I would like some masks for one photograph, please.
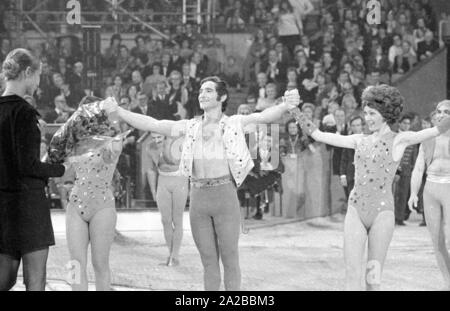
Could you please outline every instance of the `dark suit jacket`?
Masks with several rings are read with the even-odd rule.
[[[169,72],[173,72],[171,71],[176,70],[180,72],[180,74],[182,70],[182,66],[185,61],[184,60],[181,56],[175,61],[172,58],[169,65]]]
[[[333,175],[339,175],[340,173],[340,168],[342,152],[343,152],[344,148],[330,146],[330,147],[333,151],[332,160],[332,171]],[[328,126],[323,126],[323,131],[332,133],[336,133],[337,130],[335,125],[330,127]],[[341,133],[341,135],[347,135],[348,131],[346,125],[345,127]]]
[[[175,103],[171,104],[169,102],[169,95],[166,95],[164,99],[162,101],[158,96],[156,99],[152,99],[149,103],[149,108],[147,112],[148,115],[151,116],[156,119],[161,120],[176,120],[176,117],[173,115],[178,112],[177,106]]]
[[[428,51],[433,53],[434,52],[439,49],[439,43],[435,40],[433,40],[429,43],[431,44],[428,44],[424,41],[418,43],[417,52],[418,61],[420,61],[420,57],[426,53]]]
[[[37,120],[38,112],[22,98],[15,95],[10,96],[0,97],[0,191],[13,192],[20,192],[32,189],[38,189],[45,188],[48,177],[59,177],[63,175],[65,170],[64,165],[43,163],[40,160],[40,154],[41,134],[37,124]]]
[[[258,84],[256,83],[250,85],[248,91],[248,95],[253,95],[256,101],[259,97],[259,92],[260,88]]]
[[[368,63],[368,72],[378,71],[381,74],[389,72],[389,68],[390,66],[389,61],[386,56],[383,56],[378,63],[375,58],[376,57],[370,57]]]
[[[355,151],[354,149],[344,149],[342,152],[341,157],[339,173],[340,176],[345,175],[346,175],[347,181],[348,182],[354,181],[355,175],[354,157]]]
[[[287,66],[279,62],[277,62],[276,67],[276,73],[273,78],[272,76],[271,78],[271,72],[269,62],[265,61],[267,62],[262,63],[260,68],[260,72],[265,72],[267,75],[269,83],[270,82],[280,83],[286,79],[286,74]]]

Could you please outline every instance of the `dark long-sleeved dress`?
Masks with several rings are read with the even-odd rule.
[[[22,98],[16,95],[0,97],[0,253],[8,255],[18,259],[27,253],[45,248],[54,244],[54,237],[50,214],[50,203],[45,193],[45,186],[49,177],[59,177],[63,175],[65,170],[64,165],[41,163],[40,158],[40,148],[41,136],[37,119],[38,112]]]

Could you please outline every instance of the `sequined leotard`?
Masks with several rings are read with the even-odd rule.
[[[69,199],[68,208],[75,208],[82,219],[89,222],[98,211],[104,208],[115,208],[115,199],[111,187],[111,182],[120,153],[113,153],[108,147],[106,147],[93,151],[71,158],[71,163],[74,167],[76,175],[74,186]]]
[[[392,184],[399,162],[394,161],[392,155],[393,140],[398,133],[390,132],[383,135],[377,142],[372,142],[370,136],[364,136],[357,145],[355,149],[355,156],[354,160],[355,166],[355,185],[349,197],[349,205],[355,207],[366,229],[369,230],[378,214],[382,211],[389,210],[394,211],[394,200],[392,192]]]

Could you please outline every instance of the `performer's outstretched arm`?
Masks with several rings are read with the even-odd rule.
[[[422,182],[423,175],[425,170],[425,158],[424,154],[423,145],[421,145],[419,149],[419,151],[411,177],[411,192],[410,197],[408,203],[409,208],[411,209],[414,207],[412,206],[417,207],[418,201],[418,193],[420,189]]]
[[[364,134],[342,135],[320,131],[317,126],[302,113],[301,113],[296,116],[297,122],[301,125],[302,131],[310,136],[315,140],[332,146],[344,148],[355,149],[358,141]]]
[[[145,131],[157,132],[165,136],[178,136],[183,134],[186,124],[186,120],[173,121],[171,120],[159,120],[152,118],[152,117],[131,112],[120,107],[118,107],[117,111],[120,118],[133,127],[140,130]]]
[[[421,143],[426,140],[434,138],[450,130],[450,117],[446,117],[439,122],[437,126],[416,132],[409,131],[403,132],[398,134],[394,141],[394,145],[393,154],[394,160],[399,160],[402,156],[404,151],[408,146],[417,144]]]
[[[285,95],[283,98],[283,102],[273,107],[268,108],[263,111],[259,113],[255,113],[248,115],[242,117],[241,121],[243,128],[249,124],[265,124],[270,123],[276,121],[282,117],[285,113],[292,109],[297,109],[300,102],[300,97],[298,93],[297,89],[289,91],[285,91]]]

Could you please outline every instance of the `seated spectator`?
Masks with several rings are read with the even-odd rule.
[[[131,76],[132,70],[135,66],[133,57],[130,55],[127,46],[121,44],[120,49],[120,53],[118,57],[117,58],[116,63],[115,74],[120,75],[125,82],[128,82],[129,77]]]
[[[351,116],[357,112],[358,103],[355,98],[352,94],[345,94],[342,98],[341,106],[344,111],[346,116]]]
[[[272,107],[278,104],[279,102],[279,98],[277,98],[278,93],[276,84],[274,83],[268,83],[266,86],[265,90],[266,96],[265,98],[259,98],[256,105],[255,110],[259,112],[264,110],[270,107]]]
[[[191,57],[193,53],[193,51],[190,47],[190,44],[188,39],[184,39],[181,45],[180,56],[186,61],[190,60]]]
[[[254,35],[253,40],[247,52],[244,62],[243,70],[244,80],[245,83],[249,83],[254,79],[257,72],[256,71],[255,67],[257,63],[260,64],[265,57],[267,50],[266,46],[266,42],[264,32],[262,29],[257,29]]]
[[[429,31],[426,31],[424,41],[418,43],[417,53],[418,61],[421,61],[433,55],[433,53],[439,49],[439,43],[432,37],[434,37],[433,32]]]
[[[54,73],[52,77],[53,79],[53,86],[49,93],[54,99],[58,95],[63,95],[65,98],[69,107],[76,109],[79,103],[84,96],[84,92],[81,90],[73,88],[66,83],[60,73]]]
[[[143,87],[142,91],[146,93],[146,95],[150,98],[155,91],[158,83],[160,82],[164,82],[167,80],[166,76],[162,75],[161,72],[161,64],[159,63],[153,63],[152,68],[152,74],[146,78]]]
[[[190,62],[190,76],[195,79],[198,84],[206,75],[207,70],[208,66],[207,60],[204,58],[202,54],[197,51],[192,54],[192,56]]]
[[[122,95],[119,102],[118,102],[120,107],[121,107],[129,111],[131,110],[130,107],[131,102],[130,98],[126,95]]]
[[[375,86],[385,83],[383,84],[387,84],[390,81],[383,81],[382,79],[382,75],[381,77],[380,72],[374,71],[367,75],[366,82],[368,87],[369,86]]]
[[[130,111],[137,107],[138,107],[139,103],[138,96],[138,90],[136,86],[134,85],[130,85],[132,86],[129,86],[127,91],[127,95],[130,100]]]
[[[305,102],[311,102],[311,103],[315,102],[319,87],[319,83],[322,83],[321,89],[323,89],[325,85],[325,77],[322,73],[322,64],[319,62],[315,62],[313,65],[312,76],[310,77],[305,76],[305,80],[304,78],[302,84],[300,87],[302,100]]]
[[[1,40],[0,51],[0,62],[2,62],[6,57],[8,53],[12,50],[11,43],[10,39],[6,38],[2,38]]]
[[[168,92],[169,98],[169,105],[177,105],[177,113],[174,115],[179,119],[186,119],[187,115],[187,110],[186,105],[188,101],[188,97],[189,95],[187,90],[182,83],[181,77],[181,73],[177,71],[172,71],[169,78],[169,83],[170,87]]]
[[[393,45],[389,48],[388,57],[389,62],[391,67],[392,67],[395,61],[395,57],[403,54],[402,45],[402,40],[400,36],[396,34],[396,35],[393,36]]]
[[[232,31],[237,31],[245,29],[245,22],[241,15],[241,12],[238,10],[234,10],[231,16],[227,19],[226,24],[226,26],[227,30]]]
[[[256,66],[256,70],[259,72],[263,72],[266,73],[269,82],[280,83],[285,79],[286,73],[286,68],[283,64],[278,61],[278,58],[276,50],[272,49],[268,51],[268,58],[266,62],[261,63],[260,67]]]
[[[142,59],[147,58],[147,54],[148,52],[146,47],[145,40],[144,36],[140,35],[137,35],[135,38],[135,46],[131,49],[130,54],[134,59],[140,58]]]
[[[171,71],[170,64],[171,58],[169,52],[164,52],[161,57],[161,62],[160,66],[161,66],[160,70],[160,74],[165,77],[167,77],[170,75]]]
[[[405,13],[400,13],[398,16],[398,22],[394,30],[394,34],[398,34],[405,40],[409,40],[407,39],[412,38],[412,35],[413,31],[412,26],[408,21]]]
[[[117,60],[120,54],[120,48],[122,40],[120,34],[115,34],[111,37],[110,41],[110,45],[105,51],[103,54],[102,66],[109,71],[110,71],[114,70],[117,66]]]
[[[120,75],[116,75],[113,81],[113,85],[108,86],[105,91],[105,97],[113,97],[115,98],[117,102],[119,102],[121,97],[126,94],[127,91],[125,87],[123,87],[122,79]]]
[[[132,72],[131,77],[131,85],[134,85],[139,93],[140,92],[143,90],[144,79],[143,81],[142,74],[137,70],[136,70]]]
[[[180,72],[182,71],[182,67],[185,62],[185,60],[181,55],[181,49],[180,44],[176,43],[175,43],[171,49],[171,51],[170,49],[171,55],[169,67],[169,72],[171,72],[175,70]]]
[[[418,48],[418,43],[424,41],[425,39],[425,33],[430,30],[426,27],[425,23],[424,18],[420,17],[417,20],[417,29],[416,27],[413,31],[413,47],[416,52]]]
[[[147,114],[158,120],[177,120],[178,106],[176,102],[171,102],[170,99],[169,94],[167,94],[167,85],[165,81],[161,81],[157,83],[156,91],[153,95],[153,97],[150,101],[148,106],[149,110]]]
[[[251,84],[249,88],[248,95],[252,95],[255,99],[256,103],[257,101],[266,97],[266,86],[268,82],[267,74],[265,72],[261,72],[257,74],[256,84]]]
[[[84,67],[82,62],[76,62],[73,66],[73,73],[70,81],[68,81],[70,85],[71,85],[75,88],[79,89],[80,90],[85,90],[86,87],[85,86],[83,83]]]
[[[337,77],[338,68],[332,56],[332,53],[328,52],[324,52],[322,57],[323,69],[322,69],[328,78],[328,81],[334,81]]]
[[[280,140],[280,153],[282,156],[297,157],[299,156],[301,152],[307,148],[302,140],[303,136],[302,132],[300,128],[294,119],[290,119],[285,126],[285,135]]]
[[[322,94],[325,92],[327,84],[326,78],[325,74],[321,73],[319,73],[316,78],[315,81],[317,83],[317,87],[315,88],[314,99],[313,104],[314,102],[316,106],[320,106],[320,102]]]
[[[298,88],[298,79],[297,72],[295,67],[290,67],[287,69],[287,73],[286,75],[287,79],[286,83],[283,88],[281,93],[282,93],[289,88],[292,89]]]
[[[368,61],[368,71],[371,72],[376,71],[381,73],[379,74],[384,74],[388,73],[390,69],[390,65],[389,61],[387,57],[383,52],[382,47],[381,45],[377,45],[374,49]]]
[[[147,55],[143,56],[142,55],[134,59],[135,60],[133,70],[134,71],[139,71],[144,79],[150,75],[151,75],[152,71],[152,69],[150,65],[148,65],[148,57]]]
[[[224,65],[224,69],[223,73],[224,79],[228,84],[228,85],[232,87],[236,87],[240,88],[241,83],[242,79],[242,66],[241,66],[236,62],[236,58],[234,56],[230,55],[227,58],[227,62],[225,66]]]
[[[73,75],[71,68],[67,63],[65,58],[63,57],[59,57],[55,72],[57,72],[61,74],[65,82],[70,83],[72,78],[72,73]]]
[[[149,106],[149,99],[147,95],[143,92],[139,92],[137,95],[138,102],[138,106],[134,108],[131,109],[132,112],[141,114],[145,115],[149,115],[150,111]]]
[[[54,101],[55,109],[46,113],[44,117],[44,121],[48,123],[64,123],[68,120],[71,115],[75,110],[75,109],[69,107],[67,104],[65,97],[63,95],[59,95],[55,97]]]

